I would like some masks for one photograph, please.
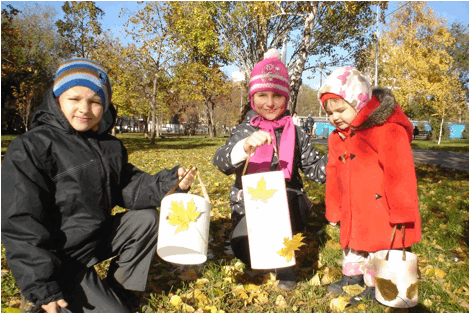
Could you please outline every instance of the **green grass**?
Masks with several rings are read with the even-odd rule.
[[[441,145],[437,145],[437,140],[413,140],[411,143],[412,148],[429,149],[434,150],[449,151],[465,153],[469,153],[469,139],[449,139],[447,140],[442,140],[440,144]]]
[[[235,176],[226,176],[216,170],[211,163],[215,150],[225,142],[226,138],[182,137],[168,136],[152,145],[140,134],[124,134],[119,136],[129,150],[129,161],[138,167],[153,174],[163,169],[179,164],[186,167],[197,165],[211,198],[210,244],[208,250],[210,259],[201,266],[178,268],[163,261],[156,256],[150,271],[147,289],[142,295],[143,311],[150,312],[280,312],[333,312],[329,302],[338,297],[327,293],[327,284],[316,285],[309,281],[318,273],[322,279],[335,280],[341,279],[341,248],[339,244],[339,228],[330,226],[324,217],[325,186],[304,179],[305,188],[314,206],[308,221],[308,229],[304,240],[306,244],[296,256],[298,286],[293,292],[284,292],[275,288],[276,283],[268,276],[251,278],[244,273],[244,266],[227,251],[227,240],[230,234],[230,211],[228,198],[229,188]],[[469,187],[468,172],[450,170],[426,165],[417,165],[416,170],[423,232],[422,241],[412,247],[413,251],[418,255],[419,267],[422,275],[419,287],[419,305],[408,312],[468,312],[469,286],[468,230],[469,210]],[[19,292],[9,271],[2,248],[2,307],[11,306],[19,307]],[[404,312],[383,305],[368,302],[346,308],[344,312]],[[97,266],[100,276],[104,277],[109,262],[105,261]],[[191,194],[202,195],[201,188],[196,183],[191,190]],[[171,304],[178,296],[183,303],[176,306]],[[326,146],[316,145],[325,154]],[[116,207],[115,212],[125,210]]]

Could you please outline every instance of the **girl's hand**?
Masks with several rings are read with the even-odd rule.
[[[255,132],[248,137],[243,146],[244,150],[247,154],[256,150],[256,148],[265,144],[269,144],[268,145],[272,144],[273,140],[272,136],[268,133],[264,131],[260,130],[256,132]]]
[[[181,182],[180,181],[179,188],[182,190],[188,190],[192,184],[193,184],[195,179],[195,175],[197,168],[195,167],[194,166],[191,170]],[[178,170],[178,179],[181,179],[183,176],[187,171],[188,170],[183,167],[180,167]]]

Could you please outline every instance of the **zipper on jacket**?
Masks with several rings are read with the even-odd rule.
[[[82,136],[84,137],[87,144],[97,156],[100,163],[100,166],[104,176],[105,184],[104,193],[104,197],[106,201],[107,208],[109,208],[109,213],[110,215],[112,210],[111,205],[111,201],[109,198],[108,188],[109,188],[107,171],[106,170],[103,160],[102,156],[97,148],[95,148],[95,144],[92,142],[94,141],[98,142],[98,140],[86,136]]]

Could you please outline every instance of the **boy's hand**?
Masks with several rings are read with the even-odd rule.
[[[247,154],[254,151],[256,148],[265,144],[269,144],[268,145],[272,144],[273,140],[272,136],[268,133],[264,131],[260,130],[256,132],[255,132],[248,137],[243,146],[244,150]]]
[[[42,309],[46,311],[46,313],[59,313],[60,311],[58,307],[60,306],[60,307],[64,308],[68,306],[68,304],[65,300],[61,299],[60,300],[51,302],[45,305],[41,305]]]
[[[181,182],[180,181],[179,188],[182,190],[188,190],[192,184],[193,184],[195,179],[195,175],[197,168],[195,167],[194,166],[191,170]],[[180,167],[178,170],[178,179],[181,179],[183,176],[187,171],[188,170],[183,167]]]

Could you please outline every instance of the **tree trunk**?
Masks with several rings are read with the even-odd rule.
[[[150,143],[153,144],[155,143],[155,133],[157,121],[156,116],[156,93],[157,81],[157,77],[155,77],[154,80],[153,92],[152,97],[152,102],[151,106],[152,112],[152,121],[151,136]]]
[[[143,118],[144,124],[144,133],[148,135],[147,132],[148,134],[148,124],[149,126],[148,119],[149,121],[148,116],[144,116]]]
[[[207,113],[206,111],[208,123],[209,138],[214,138],[216,135],[216,131],[215,127],[213,114],[214,112],[215,104],[210,100],[206,103]]]
[[[305,19],[303,32],[302,39],[302,45],[299,52],[299,56],[295,63],[292,74],[290,76],[291,83],[290,84],[290,100],[288,105],[288,109],[292,112],[291,113],[295,112],[298,95],[302,81],[302,74],[304,70],[306,61],[308,57],[308,51],[310,47],[312,36],[314,21],[318,7],[318,3],[314,2],[310,2],[311,10]]]
[[[118,105],[114,104],[113,103],[116,112],[116,116],[114,118],[114,126],[111,131],[111,135],[114,136],[116,136],[116,127],[118,116]]]
[[[439,146],[441,141],[443,130],[444,119],[445,115],[445,110],[442,115],[442,121],[441,119],[440,129],[439,136],[437,144]]]

